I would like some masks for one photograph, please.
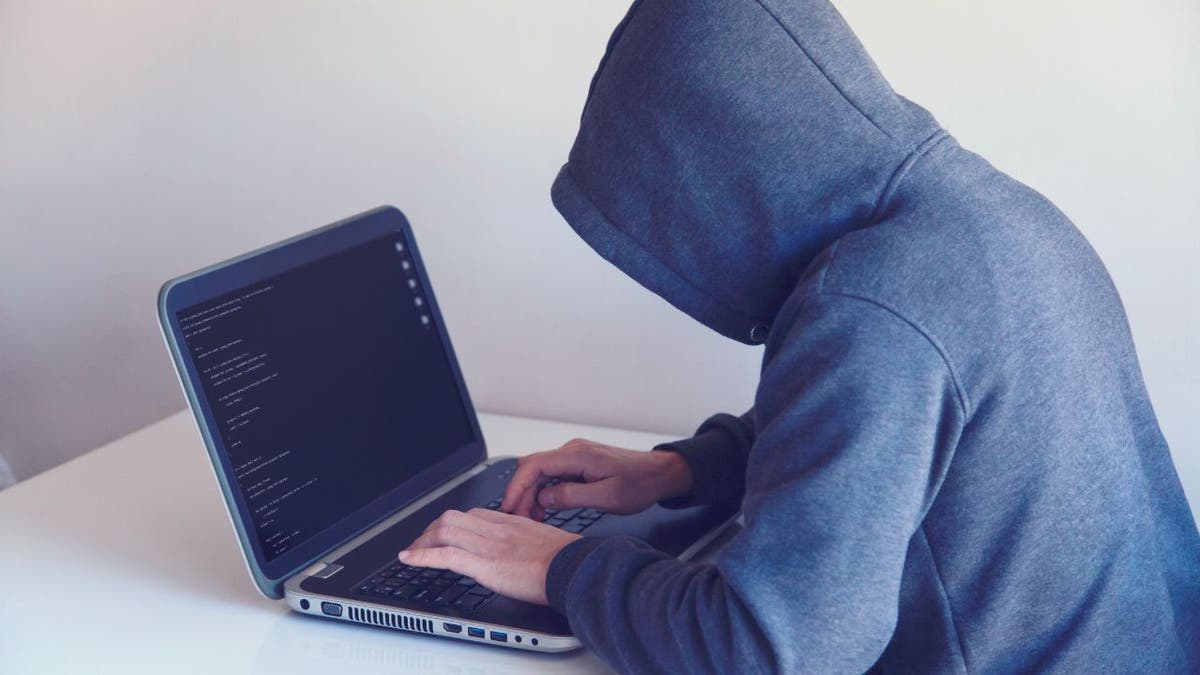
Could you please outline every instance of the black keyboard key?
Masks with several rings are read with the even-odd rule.
[[[545,522],[550,525],[556,527],[562,527],[567,521],[564,519],[556,517],[548,518]]]
[[[435,569],[425,569],[420,572],[419,576],[423,578],[432,579],[437,577],[442,574],[443,570]]]
[[[455,582],[456,584],[468,586],[473,586],[477,583],[472,577],[463,576]]]
[[[579,514],[580,517],[592,519],[598,519],[604,513],[594,508],[588,508]]]
[[[451,604],[465,594],[467,590],[464,586],[454,585],[440,592],[433,600],[433,604],[442,606]]]
[[[575,517],[583,508],[576,508],[561,510],[556,513],[556,517],[564,519],[570,519]]]
[[[415,585],[410,584],[397,588],[392,592],[391,597],[396,599],[405,600],[410,598],[418,592],[424,589]]]
[[[469,594],[478,596],[489,597],[495,592],[482,586],[476,586],[471,588],[468,592]]]
[[[586,524],[577,519],[575,519],[562,526],[561,530],[571,533],[580,533],[584,531],[590,523]]]

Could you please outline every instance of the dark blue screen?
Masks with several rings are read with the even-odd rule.
[[[372,241],[177,312],[176,317],[227,456],[266,560],[272,560],[476,439],[419,278],[401,234]]]

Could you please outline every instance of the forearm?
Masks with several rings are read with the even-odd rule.
[[[552,563],[546,584],[549,604],[567,615],[572,627],[579,637],[613,668],[621,672],[765,672],[775,670],[776,654],[752,615],[715,566],[680,562],[629,536],[600,539],[586,537],[564,548]]]
[[[906,322],[871,304],[840,297],[811,302],[765,370],[755,408],[760,433],[754,439],[754,463],[744,475],[744,529],[722,549],[716,566],[679,562],[627,538],[572,542],[551,562],[546,597],[566,614],[579,637],[616,668],[623,671],[862,672],[875,663],[893,636],[908,546],[953,455],[966,413],[948,368],[933,345]],[[705,478],[703,463],[735,445],[712,443],[709,455],[693,451],[690,463],[699,470],[694,497],[718,495],[733,482],[714,471]]]

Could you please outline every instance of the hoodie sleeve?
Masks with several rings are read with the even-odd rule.
[[[659,502],[665,508],[682,508],[699,505],[732,504],[739,502],[744,494],[744,483],[747,458],[754,439],[753,409],[740,416],[721,413],[712,416],[700,425],[693,437],[655,446],[655,450],[676,452],[686,460],[693,477],[693,486],[690,494]]]
[[[933,341],[908,321],[871,301],[823,292],[801,302],[765,364],[754,410],[759,431],[749,455],[744,528],[720,554],[715,564],[683,563],[628,537],[581,539],[565,547],[551,563],[546,591],[552,606],[565,613],[575,634],[610,665],[622,672],[864,672],[880,657],[895,628],[905,551],[936,491],[962,428],[965,412],[952,371]]]

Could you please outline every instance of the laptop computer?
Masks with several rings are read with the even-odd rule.
[[[564,617],[551,609],[500,596],[470,579],[446,571],[405,567],[396,556],[446,509],[497,508],[516,463],[514,458],[490,458],[410,225],[399,209],[381,207],[164,283],[158,298],[159,321],[176,371],[204,442],[252,580],[265,597],[285,600],[291,609],[307,615],[526,650],[563,651],[580,646]],[[587,508],[548,513],[547,522],[584,536],[632,534],[673,555],[688,558],[713,539],[736,514],[710,506],[670,510],[656,506],[636,515],[621,516]]]

